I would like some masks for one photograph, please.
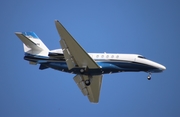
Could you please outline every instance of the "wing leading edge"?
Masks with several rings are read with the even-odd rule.
[[[60,44],[62,48],[67,65],[69,70],[73,68],[77,67],[81,68],[86,67],[89,69],[100,69],[100,68],[96,63],[88,54],[76,41],[70,34],[63,26],[60,22],[56,20],[55,23],[57,30],[61,38],[60,43]],[[92,76],[79,74],[74,77],[74,80],[82,92],[85,96],[88,96],[89,101],[94,103],[98,103],[99,99],[100,92],[102,80],[102,75],[94,75]],[[91,84],[88,86],[84,85],[86,80],[90,80]]]

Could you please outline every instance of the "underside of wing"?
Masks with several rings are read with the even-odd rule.
[[[89,101],[93,103],[98,103],[99,101],[100,92],[102,81],[102,75],[91,76],[91,85],[87,86],[85,85],[85,81],[89,79],[88,76],[84,75],[76,75],[74,78],[74,80],[83,94],[86,96],[88,96]]]
[[[75,67],[88,67],[90,69],[95,69],[99,68],[99,67],[95,62],[88,54],[76,41],[63,26],[59,21],[55,21],[56,27],[59,34],[61,38],[60,43],[63,50],[64,56],[66,60],[67,66],[68,64],[68,69],[71,69]]]

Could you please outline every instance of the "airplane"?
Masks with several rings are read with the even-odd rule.
[[[75,83],[77,84],[83,95],[88,97],[89,101],[92,103],[99,103],[100,92],[102,81],[103,74],[108,74],[126,72],[140,72],[140,71],[148,73],[148,80],[151,80],[151,73],[159,73],[165,70],[166,67],[156,62],[150,60],[141,55],[137,54],[130,54],[108,53],[87,53],[71,35],[58,20],[55,20],[55,24],[60,37],[60,44],[62,49],[49,50],[46,46],[34,32],[14,32],[17,36],[23,43],[25,55],[24,56],[24,60],[30,61],[28,62],[33,65],[40,64],[39,69],[42,70],[50,68],[64,72],[75,74],[74,79]]]

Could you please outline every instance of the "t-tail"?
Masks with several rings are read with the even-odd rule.
[[[25,55],[26,57],[26,55],[34,57],[47,57],[49,52],[49,50],[46,46],[39,38],[34,32],[15,32],[15,33],[23,43]],[[35,63],[37,62],[33,60],[34,61],[30,61],[30,64]]]

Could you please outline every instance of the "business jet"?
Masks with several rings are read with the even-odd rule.
[[[56,19],[55,24],[60,37],[60,44],[62,49],[49,50],[46,46],[34,32],[15,32],[15,33],[23,43],[25,55],[24,58],[26,60],[31,64],[35,65],[40,63],[39,69],[42,70],[50,68],[64,72],[75,74],[74,80],[83,94],[83,95],[88,97],[89,101],[93,103],[98,103],[99,101],[100,91],[102,82],[102,78],[103,74],[108,74],[126,72],[140,72],[140,71],[148,73],[148,80],[152,79],[151,78],[151,73],[158,73],[163,71],[167,68],[160,64],[150,60],[141,55],[135,54],[128,54],[106,53],[87,53],[70,34],[58,20]]]

